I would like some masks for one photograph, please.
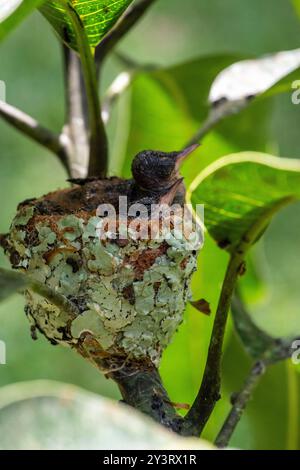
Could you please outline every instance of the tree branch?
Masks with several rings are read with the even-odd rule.
[[[34,119],[22,111],[0,100],[0,116],[7,122],[27,136],[53,153],[58,156],[58,157],[69,174],[66,139],[63,135],[57,135],[41,125]]]
[[[103,62],[106,57],[123,37],[133,28],[142,17],[149,8],[157,0],[140,0],[139,2],[134,4],[130,6],[114,28],[108,33],[97,47],[95,57],[96,58],[97,74],[98,75]]]
[[[227,447],[234,432],[250,399],[251,399],[254,391],[263,375],[265,374],[267,368],[267,364],[263,361],[258,361],[253,367],[246,381],[242,390],[233,398],[232,409],[229,414],[216,440],[216,445],[220,448],[225,448]]]
[[[122,357],[114,356],[110,357],[101,350],[98,343],[90,333],[85,333],[81,338],[76,348],[81,355],[92,362],[97,368],[109,378],[115,381],[119,388],[124,401],[127,404],[142,412],[169,429],[179,434],[184,434],[184,421],[182,417],[177,414],[165,390],[160,376],[158,371],[154,365],[148,361],[142,360],[138,361],[127,357]]]
[[[192,407],[186,417],[187,428],[189,429],[192,435],[200,435],[204,428],[217,402],[220,398],[221,380],[221,365],[222,351],[227,320],[232,298],[237,280],[240,274],[244,261],[244,253],[237,250],[231,257],[225,276],[214,323],[203,380],[198,394]]]

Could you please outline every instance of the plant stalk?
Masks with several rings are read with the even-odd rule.
[[[90,140],[89,163],[88,176],[95,176],[106,177],[108,165],[108,143],[105,128],[102,120],[100,103],[94,58],[81,20],[76,11],[70,4],[59,0],[62,5],[66,10],[72,22],[76,36],[79,53],[82,65],[82,71],[85,83],[88,108],[90,135]]]

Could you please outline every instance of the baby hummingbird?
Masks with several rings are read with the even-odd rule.
[[[158,204],[163,199],[168,200],[168,193],[170,193],[169,203],[172,203],[172,195],[175,199],[174,186],[180,192],[180,186],[183,186],[179,173],[181,165],[186,158],[195,150],[200,146],[195,144],[182,151],[166,153],[165,152],[148,150],[140,152],[134,159],[132,165],[132,172],[134,179],[134,184],[132,190],[132,201],[138,201],[147,198],[147,200],[153,200],[153,204]],[[184,194],[184,190],[181,192]]]

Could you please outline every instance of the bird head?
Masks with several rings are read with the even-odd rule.
[[[147,190],[159,191],[174,184],[174,183],[179,177],[179,172],[182,162],[199,146],[195,144],[182,151],[166,153],[165,152],[149,150],[143,151],[136,155],[132,164],[132,173],[135,181],[140,188]]]

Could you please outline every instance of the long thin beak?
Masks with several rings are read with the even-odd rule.
[[[176,170],[178,171],[180,168],[182,164],[187,158],[189,156],[197,149],[200,147],[200,144],[195,144],[193,145],[188,147],[181,152],[176,156]]]

